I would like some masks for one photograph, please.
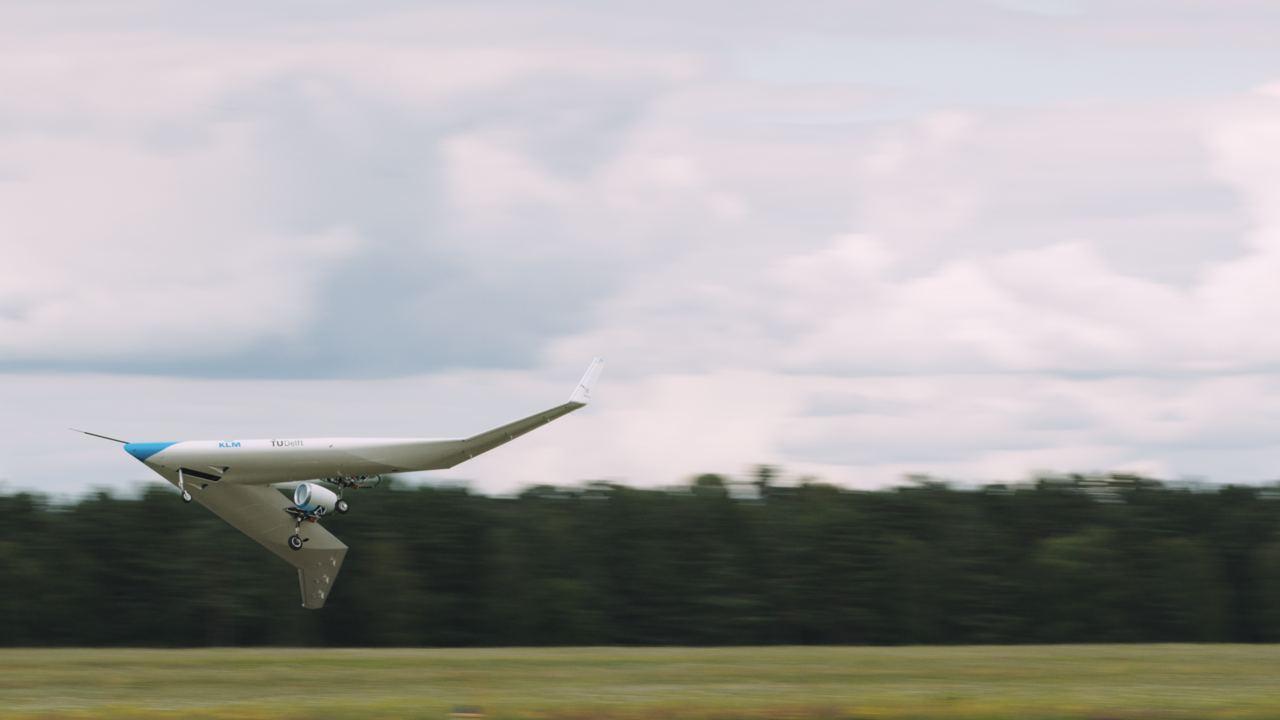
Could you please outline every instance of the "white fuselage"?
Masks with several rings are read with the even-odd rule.
[[[213,476],[219,483],[238,484],[263,484],[336,477],[353,477],[429,469],[454,448],[451,441],[408,438],[288,438],[284,439],[265,439],[129,444],[125,449],[164,476],[175,476],[180,467],[193,477]]]

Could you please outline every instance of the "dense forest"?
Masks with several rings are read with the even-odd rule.
[[[326,609],[302,610],[294,570],[198,506],[182,504],[171,487],[156,485],[134,498],[100,493],[66,504],[27,494],[0,495],[0,643],[11,645],[195,645],[218,644],[358,645],[877,644],[1280,640],[1280,489],[1273,487],[1180,487],[1134,477],[1064,477],[1016,485],[959,488],[923,480],[880,491],[852,491],[813,482],[781,482],[765,467],[751,483],[705,475],[680,488],[645,490],[603,483],[570,488],[534,487],[514,497],[488,497],[457,487],[386,487],[354,493],[352,512],[326,523],[351,549]]]

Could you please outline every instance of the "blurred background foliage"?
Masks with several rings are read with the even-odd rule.
[[[1024,484],[960,488],[922,478],[889,490],[853,491],[814,482],[779,483],[773,469],[761,467],[751,483],[705,474],[684,487],[649,491],[601,482],[573,488],[533,487],[514,497],[488,497],[457,487],[391,485],[352,494],[353,511],[325,523],[351,548],[327,608],[316,613],[300,609],[294,570],[198,506],[181,504],[172,488],[156,485],[131,498],[99,493],[65,505],[26,493],[0,496],[0,643],[7,645],[355,645],[359,646],[901,644],[1216,641],[1280,641],[1280,489],[1273,487],[1189,487],[1124,476],[1047,478]]]

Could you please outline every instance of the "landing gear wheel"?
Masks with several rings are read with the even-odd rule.
[[[303,539],[298,535],[290,535],[287,542],[290,548],[294,550],[300,550],[303,546]]]
[[[184,490],[181,495],[183,501],[189,504],[192,500],[192,495],[188,492]]]
[[[344,514],[349,511],[349,504],[344,500],[338,500],[335,506],[335,508],[339,513]]]

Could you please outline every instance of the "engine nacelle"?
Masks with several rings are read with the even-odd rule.
[[[305,513],[317,515],[323,515],[333,511],[338,500],[336,493],[322,486],[311,483],[301,483],[295,489],[293,496],[294,507]]]

